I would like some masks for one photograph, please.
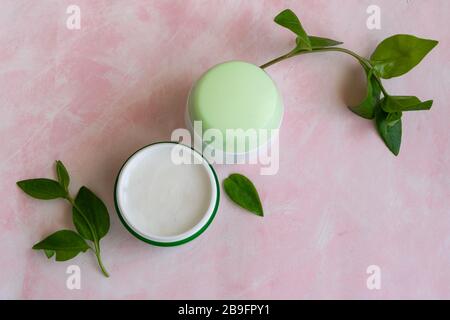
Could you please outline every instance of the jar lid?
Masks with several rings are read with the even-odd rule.
[[[182,244],[194,239],[205,231],[214,218],[218,208],[220,193],[219,184],[216,173],[212,167],[198,152],[187,146],[174,142],[159,142],[147,146],[137,151],[128,158],[120,170],[116,179],[114,196],[116,210],[121,221],[128,231],[139,239],[151,244],[159,246],[173,246]]]
[[[246,145],[245,150],[235,150],[233,144],[227,142],[227,129],[241,129],[245,131],[252,128],[257,133],[262,129],[270,130],[279,128],[282,120],[283,108],[280,96],[274,82],[264,70],[257,66],[246,62],[238,61],[229,61],[215,66],[204,73],[191,89],[188,102],[188,114],[191,125],[196,121],[201,121],[203,131],[210,129],[218,129],[222,133],[223,143],[214,145],[215,148],[228,152],[248,152],[252,148]],[[267,143],[270,136],[270,131],[268,135],[260,136],[256,144],[256,148]]]

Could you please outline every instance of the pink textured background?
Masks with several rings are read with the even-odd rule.
[[[448,22],[450,18],[450,1],[202,1],[87,1],[36,1],[2,0],[0,14],[0,193],[2,197],[0,228],[0,298],[368,298],[450,298],[450,184],[449,95],[450,64]],[[273,16],[286,7],[296,10],[309,33],[343,40],[347,47],[368,56],[380,40],[395,33],[410,33],[439,40],[440,44],[422,63],[406,76],[384,82],[390,92],[435,99],[432,111],[404,114],[404,136],[400,156],[396,158],[386,149],[370,122],[352,115],[344,106],[363,97],[362,74],[354,60],[338,53],[316,54],[292,59],[267,69],[281,90],[286,106],[281,136],[280,170],[276,176],[260,176],[258,167],[216,166],[220,179],[235,171],[249,175],[259,189],[267,216],[260,219],[237,208],[223,196],[217,218],[203,236],[184,246],[173,248],[157,248],[136,240],[120,224],[113,207],[113,184],[120,165],[135,150],[152,142],[168,139],[173,129],[183,126],[183,110],[190,85],[208,67],[232,58],[260,64],[288,51],[293,44],[293,35],[272,23]],[[93,254],[83,254],[68,262],[58,263],[47,260],[41,252],[31,250],[32,245],[48,234],[61,228],[72,228],[70,209],[64,201],[37,201],[26,196],[14,185],[17,180],[41,176],[52,177],[54,159],[63,159],[73,178],[72,193],[84,183],[100,195],[109,208],[112,226],[110,232],[102,242],[104,261],[112,277],[107,279],[100,275]],[[365,27],[367,6],[376,2],[382,9],[382,30],[369,30]],[[82,269],[82,290],[66,290],[66,266],[77,263]],[[378,292],[366,289],[366,267],[372,264],[380,265],[382,272],[382,288]],[[66,30],[66,6],[78,4],[82,10],[81,30]]]

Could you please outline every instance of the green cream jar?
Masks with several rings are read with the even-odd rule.
[[[203,148],[209,148],[216,152],[222,153],[227,157],[243,156],[256,153],[259,149],[269,147],[280,127],[283,115],[283,106],[281,98],[274,82],[266,72],[258,66],[243,61],[229,61],[215,66],[206,71],[195,83],[191,89],[188,100],[186,115],[186,124],[195,137],[203,141]],[[233,134],[240,130],[248,139],[243,143],[237,143]],[[258,138],[254,141],[248,141],[255,133]],[[205,133],[212,130],[213,134],[205,138]],[[220,132],[222,139],[216,139]],[[208,138],[213,135],[215,139]]]

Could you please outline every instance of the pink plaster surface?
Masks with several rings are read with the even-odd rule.
[[[193,298],[364,298],[450,298],[450,96],[449,91],[450,69],[450,1],[202,1],[98,1],[2,0],[0,14],[0,193],[2,197],[0,228],[0,298],[48,299],[113,298]],[[279,87],[285,101],[285,116],[280,139],[280,170],[276,176],[260,176],[258,166],[215,166],[221,180],[232,172],[242,172],[254,181],[260,193],[267,215],[262,219],[237,208],[224,195],[215,221],[201,237],[181,247],[160,249],[141,242],[128,233],[117,218],[113,203],[113,184],[120,166],[133,151],[149,143],[169,139],[172,131],[183,126],[183,114],[189,87],[207,68],[224,61],[235,59],[261,64],[289,50],[293,44],[293,35],[272,23],[273,16],[288,6],[298,13],[308,32],[344,41],[346,47],[368,56],[380,40],[395,33],[410,33],[423,37],[438,39],[440,43],[419,66],[405,76],[384,82],[391,92],[435,99],[432,111],[404,114],[403,141],[400,155],[396,158],[386,148],[371,123],[352,114],[345,106],[364,96],[363,76],[354,60],[337,52],[298,57],[267,69]],[[36,177],[53,177],[53,161],[61,158],[71,173],[73,194],[83,183],[95,191],[107,204],[111,218],[111,230],[102,242],[104,262],[111,274],[109,280],[100,275],[93,254],[83,254],[68,262],[56,263],[46,259],[42,252],[31,250],[33,244],[55,230],[72,227],[70,209],[64,201],[40,201],[29,198],[14,185],[17,180]],[[67,290],[65,269],[72,264],[80,265],[82,273],[81,290]],[[380,266],[382,274],[382,290],[368,290],[366,286],[366,268],[373,264]],[[373,3],[381,7],[381,30],[367,30],[366,25],[366,8]],[[81,7],[81,30],[68,30],[66,8],[71,3]]]

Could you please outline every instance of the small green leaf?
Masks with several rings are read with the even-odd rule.
[[[80,189],[75,199],[75,205],[82,211],[80,212],[73,206],[73,221],[76,228],[80,235],[86,239],[93,241],[98,241],[107,234],[110,226],[110,221],[108,212],[106,207],[102,200],[86,187],[82,186]]]
[[[243,208],[249,211],[254,213],[259,216],[263,216],[263,210],[261,202],[257,191],[253,183],[249,179],[244,176],[240,174],[232,174],[227,178],[223,182],[224,189],[230,199]]]
[[[63,163],[59,160],[57,160],[56,163],[56,168],[58,180],[59,182],[67,192],[68,188],[70,182],[70,178],[66,168],[65,167]]]
[[[343,44],[343,42],[338,41],[331,39],[314,36],[309,36],[310,43],[312,48],[314,49],[319,48],[323,48],[335,46]]]
[[[371,61],[378,75],[383,78],[387,79],[400,76],[406,73],[416,66],[438,43],[438,41],[418,38],[412,35],[400,34],[389,37],[382,41],[377,47],[371,57]]]
[[[389,112],[386,117],[386,121],[388,126],[391,127],[395,125],[400,120],[402,116],[402,112]]]
[[[43,178],[39,178],[37,179],[33,179],[18,181],[17,184],[25,193],[34,198],[43,200],[47,200],[59,198],[65,198],[67,195],[67,193],[61,185],[57,181],[49,179]]]
[[[368,73],[366,70],[367,76],[367,93],[364,99],[359,105],[355,106],[350,106],[349,109],[358,115],[364,118],[369,119],[373,119],[375,116],[375,112],[376,108],[379,103],[380,99],[381,91],[380,87],[376,79],[371,70]]]
[[[75,232],[70,230],[62,230],[54,233],[32,247],[36,250],[44,250],[44,251],[49,259],[53,254],[49,252],[54,252],[56,255],[56,261],[65,261],[70,259],[76,256],[81,252],[85,252],[89,249],[88,245],[82,237]]]
[[[429,100],[422,102],[415,96],[387,96],[383,101],[382,107],[384,111],[389,112],[411,111],[424,110],[429,110],[433,104],[433,100]]]
[[[45,255],[48,256],[46,257],[50,259],[55,253],[55,251],[51,250],[44,249]]]
[[[330,39],[312,36],[307,37],[310,39],[311,47],[313,49],[326,48],[339,45],[343,43],[341,42]],[[304,44],[301,38],[297,36],[296,41],[296,48],[294,49],[294,53],[297,53],[303,51],[310,51],[307,49],[305,49]]]
[[[311,51],[311,45],[310,40],[307,34],[303,28],[298,18],[292,10],[286,9],[277,15],[274,20],[276,23],[290,30],[295,33],[298,37],[297,43],[297,47]]]
[[[395,115],[393,119],[388,119],[389,114],[384,111],[380,107],[376,113],[376,125],[379,133],[386,145],[393,154],[397,156],[400,150],[401,141],[402,133],[402,128],[401,115]],[[395,117],[397,117],[400,116],[396,121]]]

